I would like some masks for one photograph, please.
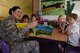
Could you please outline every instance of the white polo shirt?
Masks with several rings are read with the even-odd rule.
[[[76,23],[74,23],[71,27],[71,33],[68,37],[68,41],[67,39],[68,44],[69,44],[76,47],[79,46],[79,36],[80,38],[79,31],[79,25]]]

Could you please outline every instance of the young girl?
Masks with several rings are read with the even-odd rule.
[[[32,22],[37,21],[37,17],[36,14],[31,14],[30,22]]]
[[[30,22],[34,22],[38,20],[37,19],[36,14],[31,14]],[[34,36],[35,35],[35,31],[34,28],[32,29],[33,28],[29,29],[30,36]]]
[[[76,22],[78,16],[76,15],[78,14],[73,13],[67,16],[71,17],[68,19],[68,22],[69,24],[66,30],[66,34],[68,35],[67,41],[68,45],[66,47],[66,52],[73,50],[77,48],[79,48],[80,50],[79,46],[80,48],[79,41],[79,36],[80,38],[79,31],[79,26]]]
[[[58,22],[60,30],[58,31],[64,33],[66,24],[65,19],[66,18],[62,15],[61,14],[58,18]]]
[[[21,23],[29,23],[29,16],[27,15],[23,15],[21,21]]]

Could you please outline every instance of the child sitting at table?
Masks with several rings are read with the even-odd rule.
[[[80,36],[79,31],[79,26],[76,21],[77,21],[78,15],[74,13],[73,13],[68,16],[70,17],[68,21],[69,24],[67,28],[66,29],[66,33],[68,36],[67,41],[68,45],[66,45],[66,52],[68,52],[72,50],[79,49],[80,50],[79,40]]]
[[[29,16],[27,15],[23,15],[21,21],[19,22],[24,23],[29,23]]]
[[[36,14],[31,14],[30,22],[34,22],[37,21],[37,17]],[[29,29],[30,36],[34,36],[35,34],[35,30],[33,29]]]
[[[65,19],[64,15],[60,15],[58,18],[58,23],[60,30],[58,31],[64,33],[65,31],[66,22]]]

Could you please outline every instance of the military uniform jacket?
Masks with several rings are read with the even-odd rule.
[[[4,30],[2,37],[3,35],[3,40],[7,41],[9,44],[9,45],[14,46],[24,41],[23,39],[28,36],[27,35],[26,33],[29,31],[27,27],[25,27],[21,29],[17,29],[16,24],[16,23],[18,20],[11,16],[9,16],[2,22],[3,26],[3,32]]]

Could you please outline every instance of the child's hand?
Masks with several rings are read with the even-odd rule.
[[[66,34],[69,34],[67,35],[71,34],[71,25],[68,25],[67,29]]]
[[[33,21],[35,22],[32,22],[28,24],[28,28],[34,28],[38,25],[37,21]]]
[[[71,25],[68,25],[68,30],[71,30]]]

